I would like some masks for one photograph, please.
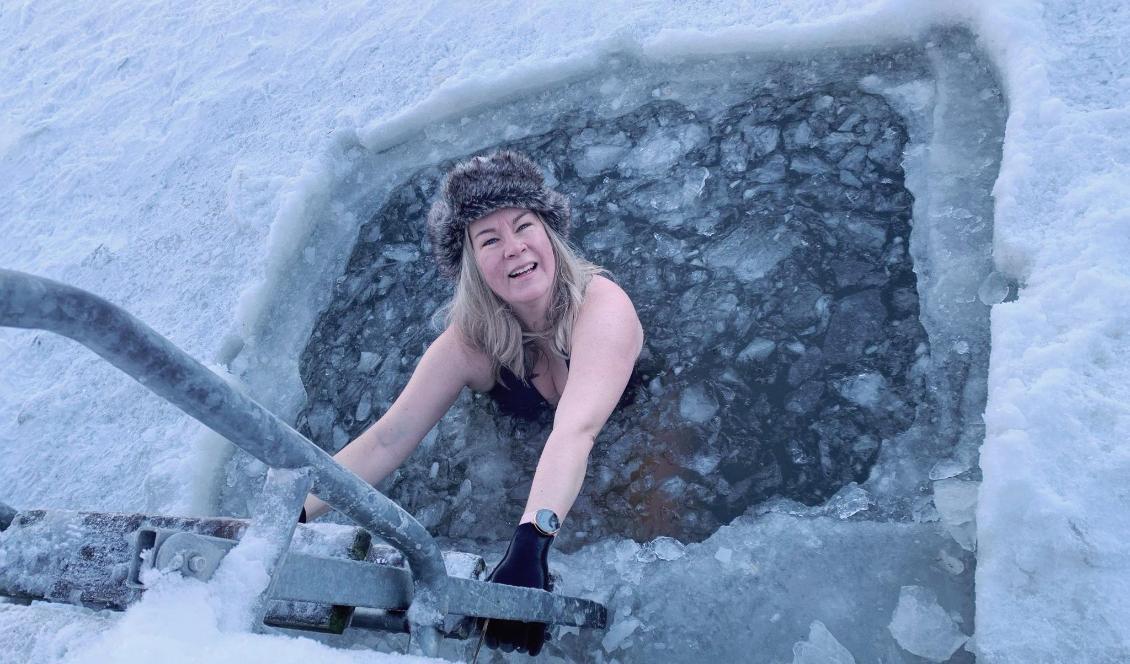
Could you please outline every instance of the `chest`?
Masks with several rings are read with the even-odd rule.
[[[550,404],[556,406],[561,396],[568,378],[569,367],[564,360],[555,356],[543,355],[535,365],[530,382],[533,386]]]

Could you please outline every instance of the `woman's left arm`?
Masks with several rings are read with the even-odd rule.
[[[555,414],[553,428],[541,453],[524,514],[519,523],[531,522],[538,509],[552,509],[563,522],[580,491],[587,470],[588,458],[596,437],[620,399],[642,348],[643,330],[631,300],[622,289],[610,280],[594,276],[573,330],[569,375]]]

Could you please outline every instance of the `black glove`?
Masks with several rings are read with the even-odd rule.
[[[487,579],[491,582],[514,586],[553,590],[548,569],[548,552],[554,538],[540,533],[531,522],[519,525],[503,558]],[[534,656],[540,653],[546,638],[546,623],[531,623],[492,619],[487,626],[484,641],[489,648],[500,648],[507,653],[516,650]]]

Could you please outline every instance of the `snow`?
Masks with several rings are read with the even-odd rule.
[[[1009,113],[1000,173],[995,182],[991,260],[997,273],[1021,284],[1018,300],[993,306],[984,439],[977,438],[982,476],[974,518],[977,548],[975,649],[984,662],[1115,661],[1130,658],[1130,447],[1130,267],[1126,182],[1130,174],[1130,90],[1123,52],[1130,12],[1120,0],[1051,3],[902,0],[798,0],[756,3],[607,3],[585,8],[500,2],[487,7],[411,2],[286,5],[196,3],[190,10],[140,3],[6,3],[0,13],[0,201],[4,210],[0,265],[76,284],[122,305],[196,357],[221,370],[267,365],[290,381],[246,385],[256,398],[287,418],[301,401],[295,361],[318,302],[293,283],[329,284],[345,258],[325,249],[341,245],[356,223],[338,180],[356,169],[357,151],[392,147],[422,127],[595,71],[608,55],[624,51],[655,62],[726,53],[775,54],[815,47],[867,46],[921,34],[928,26],[956,22],[969,27],[992,58],[1005,89]],[[45,333],[0,332],[1,499],[15,506],[209,513],[229,446],[71,342]],[[228,631],[208,586],[171,582],[120,618],[68,607],[0,605],[6,639],[0,661],[140,661],[147,651],[169,658],[256,661],[385,661],[393,656],[328,649],[309,640]],[[669,159],[696,139],[657,132],[653,158]],[[616,146],[594,146],[587,168],[608,168]],[[984,286],[967,273],[984,301],[1002,301],[1000,282]],[[286,333],[267,339],[283,309],[293,317]],[[687,412],[708,417],[710,403],[693,402]],[[769,246],[749,277],[778,256]],[[752,361],[773,350],[759,346],[744,353]],[[938,481],[962,468],[938,470]]]

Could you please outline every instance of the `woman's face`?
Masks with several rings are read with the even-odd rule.
[[[554,253],[544,225],[535,213],[529,210],[514,208],[502,208],[471,223],[468,229],[477,266],[491,290],[503,300],[512,305],[537,305],[551,295],[556,266]]]

